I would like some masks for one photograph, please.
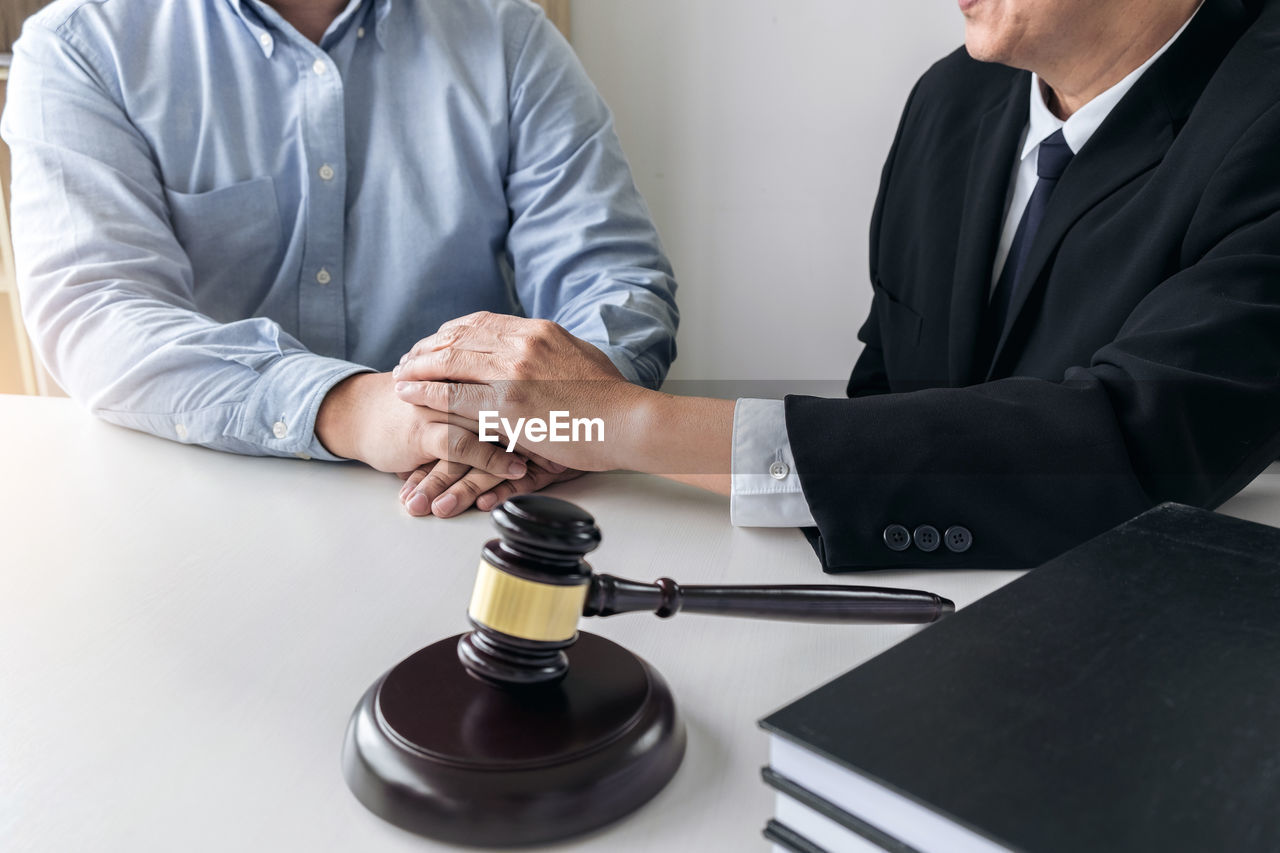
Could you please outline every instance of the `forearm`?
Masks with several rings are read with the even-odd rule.
[[[569,307],[572,311],[558,313],[556,320],[570,332],[600,349],[629,382],[651,389],[660,388],[675,357],[675,337],[679,318],[672,296],[668,294],[661,296],[644,291],[632,292],[633,285],[619,285],[601,295],[596,303],[583,306],[584,299],[578,296]]]
[[[544,18],[536,18],[520,53],[513,57],[509,171],[506,177],[507,200],[513,217],[506,244],[515,271],[515,288],[527,316],[553,320],[603,351],[629,381],[651,388],[659,387],[675,355],[675,338],[678,321],[673,273],[648,210],[633,181],[608,110],[570,47]]]
[[[627,469],[664,476],[724,494],[730,494],[734,401],[672,396],[630,384],[600,349],[576,337],[555,323],[480,312],[445,324],[436,334],[419,341],[397,366],[395,391],[400,400],[424,408],[480,420],[500,415],[512,439],[539,442],[546,438],[547,420],[553,414],[567,415],[578,425],[601,422],[603,437],[550,439],[555,443],[537,446],[540,453],[554,463],[585,471]],[[523,423],[540,420],[539,438],[520,433]]]
[[[72,288],[55,286],[49,278],[23,279],[28,326],[44,360],[63,387],[96,415],[112,423],[178,441],[246,455],[328,456],[311,433],[319,403],[331,385],[364,367],[311,354],[263,317],[221,325],[191,311],[127,292],[128,282],[80,287],[88,295],[72,298]]]
[[[879,568],[1028,568],[1150,507],[1152,501],[1135,477],[1126,444],[1105,389],[1098,382],[1053,382],[1029,379],[1008,379],[965,388],[945,388],[851,399],[824,399],[791,395],[786,401],[787,430],[808,505],[821,535],[823,565],[837,571]],[[942,533],[957,527],[968,534],[968,543],[925,550],[919,547],[895,548],[886,537],[894,524],[912,531],[927,525]]]
[[[618,466],[660,476],[724,495],[730,495],[733,421],[735,401],[710,398],[680,397],[658,392],[645,392],[634,406],[627,427],[628,435],[618,460]]]

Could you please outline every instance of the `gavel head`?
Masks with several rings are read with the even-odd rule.
[[[457,655],[470,675],[497,686],[515,687],[559,680],[568,670],[568,659],[564,651],[577,639],[577,626],[591,582],[592,570],[582,557],[599,546],[601,535],[592,516],[570,502],[539,495],[522,495],[511,498],[490,513],[501,538],[490,540],[484,547],[468,615],[475,630],[459,639]]]

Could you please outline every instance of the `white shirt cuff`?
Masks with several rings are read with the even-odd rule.
[[[733,432],[731,506],[731,522],[736,526],[781,527],[807,527],[815,524],[802,491],[786,429],[784,402],[779,400],[739,399],[735,406]]]

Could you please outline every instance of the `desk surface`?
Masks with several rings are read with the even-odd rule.
[[[487,515],[474,513],[450,520],[408,518],[397,505],[398,480],[354,465],[243,458],[178,445],[97,422],[69,401],[0,396],[0,831],[0,850],[262,850],[421,851],[443,849],[387,825],[363,809],[346,789],[338,765],[347,717],[367,686],[391,665],[421,646],[466,628],[465,613],[481,545],[492,535]],[[915,628],[807,626],[682,615],[667,623],[638,613],[583,625],[632,649],[661,670],[676,694],[690,735],[687,757],[672,784],[635,816],[556,849],[626,851],[765,850],[759,831],[772,812],[772,796],[758,778],[768,743],[755,720],[908,636]],[[605,540],[590,560],[598,570],[647,581],[665,574],[690,583],[825,582],[809,546],[796,531],[732,529],[724,499],[639,474],[590,476],[553,490],[596,515]],[[966,605],[1016,577],[1017,572],[882,572],[850,578],[850,582],[929,589]],[[1245,518],[1280,524],[1280,467],[1274,467],[1223,510]]]

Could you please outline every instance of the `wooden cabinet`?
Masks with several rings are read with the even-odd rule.
[[[570,15],[570,0],[535,0],[546,12],[548,16],[556,25],[567,39],[571,38]]]
[[[15,286],[12,248],[10,238],[8,213],[9,155],[7,147],[0,143],[0,246],[0,393],[15,393],[32,394],[38,391],[37,370],[21,320]],[[8,67],[0,64],[0,111],[3,110]]]
[[[13,258],[9,228],[9,209],[10,159],[7,147],[0,143],[0,249],[0,393],[38,393],[42,384],[49,387],[42,370],[33,358],[21,320],[14,280]],[[50,0],[0,0],[0,112],[4,107],[11,47],[20,33],[23,20],[47,4]]]

